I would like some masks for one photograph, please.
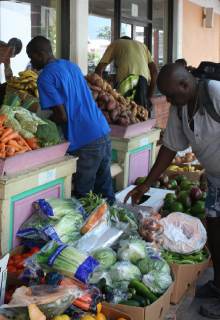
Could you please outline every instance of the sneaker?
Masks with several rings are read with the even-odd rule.
[[[200,312],[203,316],[214,319],[220,319],[220,299],[217,300],[217,301],[205,304],[200,307]]]
[[[220,289],[219,289],[215,286],[211,280],[205,284],[201,286],[196,287],[195,296],[197,298],[220,298]]]

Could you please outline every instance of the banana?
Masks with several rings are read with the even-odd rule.
[[[31,70],[27,69],[27,70],[19,72],[19,76],[27,76],[25,77],[30,76],[37,78],[38,77],[36,73]]]
[[[39,98],[39,96],[38,89],[35,89],[34,92],[35,97]]]

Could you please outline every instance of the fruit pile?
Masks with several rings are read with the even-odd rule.
[[[192,181],[188,181],[184,175],[180,175],[176,177],[177,186],[174,189],[176,190],[175,194],[173,193],[168,193],[165,198],[163,208],[162,206],[163,212],[163,216],[165,216],[172,212],[181,212],[197,217],[205,217],[205,202],[207,187],[206,181],[199,182],[196,180]]]
[[[28,258],[39,251],[40,249],[40,248],[36,246],[32,248],[31,249],[29,252],[22,254],[16,254],[12,255],[12,256],[8,261],[7,270],[9,273],[13,273],[18,275],[23,272],[24,266],[24,260]]]

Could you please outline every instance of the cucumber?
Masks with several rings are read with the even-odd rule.
[[[136,294],[132,296],[132,300],[134,300],[138,302],[139,302],[141,307],[144,307],[150,304],[150,303],[149,299],[143,297],[139,295],[136,295]]]
[[[98,281],[97,286],[101,291],[102,286],[106,285],[106,279],[104,278],[102,278]]]
[[[138,301],[132,300],[121,300],[119,303],[119,304],[131,306],[138,307],[140,307],[140,303]]]
[[[104,285],[103,287],[102,285],[101,291],[104,295],[105,294],[109,293],[113,291],[113,288],[112,287],[108,285]]]
[[[132,293],[130,294],[135,295],[136,294],[136,290],[133,288],[128,288],[129,293]]]
[[[158,298],[147,288],[144,284],[137,280],[134,280],[129,283],[128,288],[133,288],[135,289],[137,294],[150,300],[151,303],[155,302]]]

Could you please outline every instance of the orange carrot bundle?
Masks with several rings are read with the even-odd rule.
[[[86,220],[84,225],[83,226],[81,230],[81,232],[83,235],[89,231],[94,225],[98,225],[97,226],[102,222],[104,221],[103,216],[107,210],[107,206],[106,202],[104,202],[95,209],[93,211],[90,215]]]

